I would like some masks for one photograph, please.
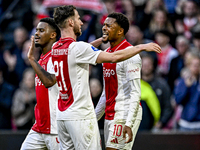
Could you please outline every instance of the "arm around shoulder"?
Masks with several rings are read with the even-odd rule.
[[[130,58],[131,57],[141,52],[142,51],[154,51],[158,53],[161,53],[161,49],[159,45],[155,43],[149,43],[147,44],[142,44],[135,46],[133,46],[133,47],[121,50],[111,53],[106,52],[102,51],[99,55],[96,61],[96,63],[114,63],[118,62],[123,61]]]

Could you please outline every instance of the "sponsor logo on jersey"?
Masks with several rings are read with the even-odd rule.
[[[116,75],[115,70],[111,69],[105,69],[103,66],[103,73],[104,77],[110,77],[111,75],[115,75],[115,73]]]
[[[63,100],[67,100],[69,97],[67,93],[62,93],[60,92],[59,94],[61,99]]]
[[[93,46],[90,47],[94,50],[92,51],[99,51],[99,49],[98,49]]]
[[[128,70],[128,73],[134,72],[138,72],[139,70],[139,68],[135,68],[137,69]]]
[[[39,76],[35,77],[35,86],[39,86],[43,85],[41,81],[38,77]]]

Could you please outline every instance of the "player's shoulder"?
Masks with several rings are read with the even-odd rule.
[[[81,41],[75,41],[77,42],[73,42],[72,41],[71,46],[76,46],[80,47],[87,46],[91,46],[91,44]]]
[[[89,43],[84,42],[80,41],[76,42],[74,42],[71,44],[71,48],[76,47],[77,49],[81,49],[82,51],[87,50],[95,51],[99,51],[100,50]]]
[[[57,41],[52,44],[52,48],[55,46],[58,41]]]
[[[132,57],[126,60],[126,62],[132,63],[130,62],[135,63],[141,63],[141,58],[139,54],[137,54]],[[129,46],[125,49],[133,47],[132,44],[131,46]]]

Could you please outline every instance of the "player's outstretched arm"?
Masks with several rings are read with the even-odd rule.
[[[102,43],[102,38],[103,37],[99,38],[89,43],[95,47],[99,47]]]
[[[129,48],[114,52],[114,53],[101,52],[98,57],[96,61],[96,63],[104,63],[109,62],[114,63],[118,62],[123,61],[141,52],[142,51],[154,51],[158,53],[161,53],[161,48],[158,44],[154,43],[150,43],[146,44],[142,44]]]
[[[43,83],[46,88],[53,86],[56,82],[56,76],[53,74],[51,74],[44,70],[35,59],[34,54],[33,56],[34,44],[34,36],[32,36],[31,39],[31,45],[29,49],[29,51],[27,55],[30,63],[33,68],[40,79],[42,83]]]

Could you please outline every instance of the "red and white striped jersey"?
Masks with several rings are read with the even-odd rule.
[[[105,119],[109,120],[118,119],[126,119],[126,123],[127,127],[132,125],[134,120],[136,119],[140,119],[141,121],[141,110],[140,101],[141,91],[140,87],[141,69],[141,59],[139,55],[139,54],[136,55],[124,61],[116,63],[103,63],[104,86],[104,91],[103,89],[102,95],[98,104],[96,108],[95,109],[98,120],[101,116],[102,112],[105,108]],[[112,48],[108,48],[106,51],[110,53],[123,49],[130,48],[132,45],[125,40],[124,39],[121,43],[111,49]]]
[[[59,87],[58,110],[57,116],[57,120],[69,120],[86,119],[90,119],[95,117],[94,107],[92,101],[89,86],[89,64],[96,65],[96,60],[101,51],[95,48],[91,45],[87,43],[81,42],[77,42],[71,38],[62,38],[53,46],[52,53],[52,59],[56,75],[57,81]]]
[[[35,77],[35,81],[36,97],[37,103],[35,107],[35,119],[36,119],[35,123],[32,128],[34,131],[45,134],[57,134],[57,129],[56,114],[56,110],[58,94],[58,88],[57,84],[49,88],[45,88],[45,87],[36,74]],[[41,55],[40,59],[38,62],[46,71],[52,74],[55,74],[54,69],[51,58],[51,51],[50,51],[44,55]]]

